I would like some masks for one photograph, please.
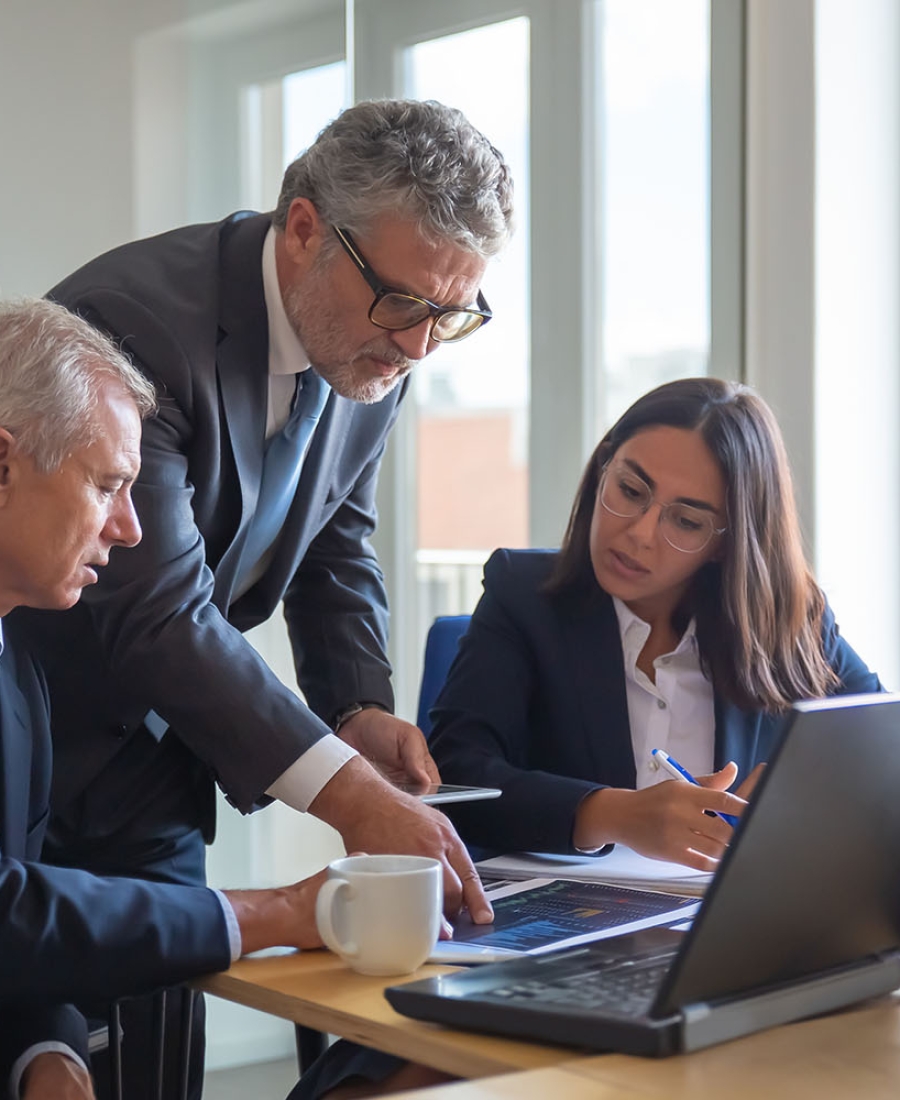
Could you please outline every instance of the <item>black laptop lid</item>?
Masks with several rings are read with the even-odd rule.
[[[797,703],[776,754],[770,762],[658,998],[653,1015],[807,975],[900,946],[900,695],[861,695]]]

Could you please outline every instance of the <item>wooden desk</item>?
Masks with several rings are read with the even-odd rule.
[[[405,980],[369,978],[354,973],[329,952],[241,960],[228,971],[193,983],[206,992],[324,1031],[415,1060],[459,1076],[486,1079],[441,1086],[441,1091],[417,1090],[403,1094],[407,1100],[422,1098],[449,1100],[537,1100],[555,1096],[573,1100],[701,1100],[726,1096],[732,1100],[895,1100],[900,1094],[900,993],[819,1019],[791,1024],[688,1055],[656,1060],[617,1055],[584,1056],[576,1051],[461,1032],[408,1019],[395,1013],[381,994],[385,986]],[[451,967],[423,967],[420,977],[449,972]]]
[[[425,966],[414,976],[387,979],[360,976],[329,951],[313,952],[240,960],[227,971],[196,980],[192,985],[198,989],[323,1032],[334,1034],[462,1077],[479,1077],[553,1065],[579,1057],[570,1049],[508,1040],[459,1032],[406,1018],[396,1013],[383,996],[385,986],[450,972],[454,967]]]
[[[578,1072],[597,1082],[639,1085],[647,1096],[685,1100],[717,1091],[733,1100],[755,1100],[760,1097],[787,1100],[893,1100],[900,1096],[900,997],[896,994],[827,1016],[787,1025],[689,1055],[654,1062],[617,1055],[584,1059],[578,1065]]]
[[[828,1016],[783,1026],[694,1053],[665,1059],[642,1059],[618,1054],[584,1057],[549,1068],[444,1086],[439,1094],[442,1100],[534,1100],[555,1096],[575,1100],[734,1100],[895,1100],[900,1093],[900,994]],[[404,1100],[438,1100],[433,1089],[404,1092]]]

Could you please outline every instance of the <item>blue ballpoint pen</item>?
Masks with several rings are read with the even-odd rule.
[[[651,764],[664,770],[675,779],[685,781],[699,787],[697,780],[676,760],[663,750],[653,749],[651,753]],[[718,816],[733,828],[738,824],[739,818],[733,815],[715,812]]]

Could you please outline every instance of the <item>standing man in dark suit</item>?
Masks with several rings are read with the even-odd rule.
[[[141,418],[155,406],[153,389],[103,335],[59,306],[42,300],[0,304],[0,1093],[27,1100],[83,1100],[94,1096],[87,1065],[87,1033],[84,1019],[68,1001],[139,993],[226,966],[241,953],[276,944],[318,946],[313,907],[322,875],[283,890],[218,893],[204,888],[100,877],[75,869],[51,867],[39,862],[48,813],[51,759],[47,690],[41,673],[7,616],[13,607],[68,608],[76,603],[84,587],[94,584],[116,548],[135,546],[142,534],[129,494],[140,463]]]
[[[22,624],[48,670],[57,753],[50,841],[60,863],[192,883],[204,881],[204,842],[214,835],[214,779],[243,813],[273,796],[336,827],[349,849],[424,853],[443,859],[448,909],[465,901],[477,921],[491,916],[471,861],[445,816],[394,790],[366,760],[422,778],[437,775],[419,730],[394,717],[386,643],[388,615],[382,574],[368,540],[374,528],[377,469],[414,363],[446,342],[470,335],[491,316],[480,287],[488,259],[502,248],[511,232],[512,184],[503,158],[460,113],[435,103],[381,101],[349,108],[288,168],[275,215],[239,215],[124,246],[90,263],[54,288],[50,296],[114,336],[157,388],[161,413],[146,426],[134,499],[145,533],[140,547],[114,561],[80,606],[63,614],[35,614]],[[283,603],[304,704],[276,678],[241,635],[273,613]]]

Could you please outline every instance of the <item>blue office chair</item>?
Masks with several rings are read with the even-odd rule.
[[[433,729],[429,714],[443,686],[457,652],[461,638],[468,628],[471,615],[437,616],[427,635],[417,715],[417,724],[427,738]],[[500,854],[502,852],[467,844],[468,851],[474,862]]]
[[[467,630],[471,616],[467,615],[438,616],[428,631],[426,642],[417,714],[417,724],[427,738],[432,728],[429,713],[445,681],[451,665],[456,655],[461,637]]]

